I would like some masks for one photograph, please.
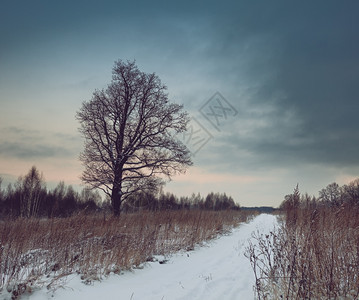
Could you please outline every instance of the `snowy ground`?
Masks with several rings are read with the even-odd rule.
[[[272,229],[276,222],[276,217],[263,214],[257,217],[248,224],[242,224],[229,235],[224,236],[210,242],[205,246],[192,251],[179,253],[170,257],[166,263],[152,262],[146,264],[143,269],[138,269],[131,272],[126,272],[122,275],[112,275],[100,282],[96,281],[89,285],[82,283],[79,275],[70,275],[62,287],[58,289],[54,293],[44,288],[29,295],[24,295],[22,299],[38,300],[47,299],[87,299],[106,299],[143,300],[152,299],[161,300],[184,299],[220,299],[224,300],[235,299],[254,299],[253,291],[254,277],[249,261],[244,255],[244,251],[253,231],[258,231],[265,233]]]

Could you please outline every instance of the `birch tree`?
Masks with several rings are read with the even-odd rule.
[[[43,176],[34,165],[25,176],[18,179],[17,185],[17,189],[20,193],[20,215],[23,217],[37,217],[39,212],[41,201],[43,200],[43,196],[46,192]]]

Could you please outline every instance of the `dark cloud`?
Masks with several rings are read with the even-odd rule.
[[[61,133],[52,133],[45,131],[30,130],[14,127],[2,128],[1,131],[0,156],[7,158],[15,158],[23,160],[54,158],[58,158],[75,157],[79,155],[81,143],[79,137]]]
[[[230,78],[229,74],[238,71],[237,82],[248,86],[245,103],[234,94],[229,94],[241,110],[237,120],[227,128],[231,133],[218,137],[213,150],[220,152],[217,162],[224,162],[228,157],[232,159],[239,156],[240,150],[251,154],[251,164],[255,166],[286,166],[316,163],[324,165],[345,167],[359,164],[359,119],[357,115],[359,108],[359,19],[356,17],[359,11],[359,3],[351,1],[344,4],[331,1],[308,3],[299,2],[293,3],[275,1],[258,6],[251,3],[238,14],[236,19],[233,15],[223,22],[222,29],[230,22],[233,26],[231,31],[223,31],[224,37],[220,35],[222,28],[218,27],[217,44],[222,43],[227,63],[222,69],[223,76]],[[240,63],[240,55],[245,55],[246,63]],[[246,135],[240,132],[246,129]],[[238,29],[239,35],[233,34]],[[235,55],[237,49],[239,56]]]
[[[52,158],[56,157],[58,158],[65,157],[72,153],[67,149],[63,147],[59,146],[53,146],[45,144],[38,143],[32,144],[27,144],[23,142],[5,142],[0,145],[0,155],[4,157],[10,157],[17,158],[25,160],[29,159],[48,158]]]

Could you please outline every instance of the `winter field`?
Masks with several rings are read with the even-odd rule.
[[[234,297],[238,289],[252,295],[253,277],[250,273],[250,268],[244,273],[244,266],[250,267],[248,259],[243,256],[244,244],[253,230],[259,226],[266,228],[265,222],[273,222],[273,217],[261,217],[247,225],[248,216],[245,212],[231,211],[216,212],[206,211],[165,211],[156,213],[125,214],[120,219],[100,216],[77,216],[61,219],[35,220],[21,219],[0,223],[2,240],[1,255],[1,299],[19,298],[24,299],[70,299],[88,299],[92,297],[97,299],[99,294],[118,295],[118,299],[171,299],[191,297],[201,299],[208,291],[212,295],[214,290],[219,293],[223,293],[223,288]]]
[[[345,201],[338,205],[331,205],[299,193],[297,189],[292,194],[287,196],[281,207],[281,214],[250,216],[238,211],[165,211],[154,213],[124,214],[121,218],[102,218],[98,216],[76,216],[64,219],[38,220],[19,219],[10,225],[5,222],[1,223],[1,286],[0,299],[116,299],[224,299],[359,299],[359,206],[352,202]]]
[[[101,281],[95,281],[87,285],[83,283],[79,275],[72,275],[64,279],[64,285],[53,293],[44,288],[35,292],[30,296],[25,294],[24,299],[38,300],[43,299],[152,299],[160,300],[168,299],[254,299],[253,289],[254,277],[249,260],[244,255],[246,245],[251,236],[252,232],[257,231],[264,233],[273,228],[276,223],[276,217],[262,214],[248,223],[243,223],[230,233],[208,242],[192,251],[181,251],[169,257],[157,256],[154,262],[147,262],[141,268],[131,271],[127,271],[120,275],[112,275]]]

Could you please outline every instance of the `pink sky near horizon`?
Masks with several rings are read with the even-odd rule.
[[[213,192],[225,193],[229,196],[233,197],[236,202],[242,206],[272,206],[276,207],[282,202],[285,194],[291,193],[297,182],[292,182],[292,185],[288,185],[286,189],[282,189],[286,171],[274,172],[267,172],[267,174],[245,175],[241,175],[233,173],[213,172],[204,168],[196,166],[192,166],[187,170],[185,174],[180,174],[173,176],[171,181],[167,182],[164,188],[164,192],[171,192],[178,196],[190,196],[199,193],[205,197],[208,193]],[[82,170],[81,162],[76,157],[61,160],[43,159],[37,161],[31,164],[27,161],[13,158],[5,160],[0,158],[1,171],[6,183],[15,182],[18,177],[26,174],[34,164],[43,175],[47,186],[50,189],[56,186],[60,181],[64,181],[66,185],[71,185],[77,189],[81,189],[85,187],[80,178]],[[340,173],[332,180],[341,185],[346,184],[356,179],[356,177],[348,174]],[[299,183],[301,193],[307,192],[312,195],[317,195],[318,190],[310,189],[310,181]],[[320,187],[320,189],[332,182],[327,182]],[[2,188],[6,188],[3,184]]]

